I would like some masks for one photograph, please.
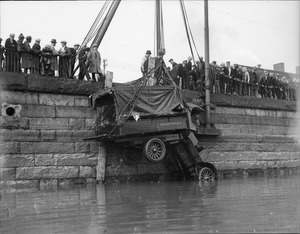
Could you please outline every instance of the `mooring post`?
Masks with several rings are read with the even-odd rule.
[[[96,179],[98,183],[103,183],[105,179],[105,174],[106,156],[106,144],[102,141],[100,141],[99,144],[98,160],[97,171],[96,169],[97,177]]]

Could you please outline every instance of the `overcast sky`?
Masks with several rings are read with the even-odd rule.
[[[267,69],[273,69],[273,63],[285,62],[285,71],[295,73],[299,63],[299,23],[300,1],[209,1],[210,56],[210,62],[215,60],[219,63],[228,61],[253,66],[260,64]],[[37,1],[33,2],[3,1],[0,4],[0,36],[5,40],[11,33],[15,33],[17,38],[20,33],[41,39],[41,46],[48,44],[54,37],[57,41],[66,40],[68,46],[82,42],[103,5],[104,1]],[[99,48],[102,58],[108,59],[108,70],[114,71],[114,81],[123,82],[140,78],[140,62],[147,49],[154,50],[154,1],[148,0],[141,1],[135,0],[122,1],[108,30]],[[177,0],[165,0],[163,4],[163,11],[166,49],[165,62],[169,65],[168,61],[171,57],[177,62],[181,62],[188,57],[190,53],[179,3]],[[204,57],[204,1],[198,1],[186,0],[185,4],[194,38],[196,42],[199,54]],[[59,49],[60,43],[55,47]]]

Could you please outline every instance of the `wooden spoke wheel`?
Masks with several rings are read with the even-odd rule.
[[[166,147],[163,141],[157,138],[153,138],[149,140],[148,140],[144,147],[144,153],[148,160],[155,163],[163,160],[166,154]]]
[[[207,167],[203,167],[199,172],[199,177],[198,175],[199,181],[210,181],[215,179],[215,175],[211,169]]]

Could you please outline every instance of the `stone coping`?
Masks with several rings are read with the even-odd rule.
[[[0,86],[1,90],[19,91],[30,92],[55,93],[53,94],[89,95],[103,88],[103,82],[98,82],[84,81],[73,79],[69,79],[58,77],[51,77],[43,76],[36,74],[30,74],[7,72],[0,72]]]
[[[228,95],[217,93],[212,93],[211,96],[211,103],[215,104],[217,106],[231,107],[248,108],[262,109],[271,110],[292,111],[296,111],[297,109],[297,102],[295,101],[280,100],[276,99],[267,98],[263,98],[244,96],[240,96]],[[195,91],[184,91],[184,97],[187,101],[191,101],[195,96],[197,92]]]

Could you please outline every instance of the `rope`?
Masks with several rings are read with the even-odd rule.
[[[191,28],[190,27],[189,21],[188,20],[188,16],[187,15],[185,6],[183,4],[184,8],[184,9],[186,17],[188,27],[191,37],[193,44],[199,60],[200,60],[200,57],[195,43]],[[195,61],[194,62],[195,64]]]
[[[189,37],[190,36],[193,43],[194,48],[199,60],[200,60],[200,56],[198,52],[194,38],[192,32],[189,22],[185,6],[183,0],[180,0],[181,6],[182,11],[185,25],[188,38],[191,51],[194,63],[195,65],[195,61],[191,45]]]
[[[194,63],[195,63],[194,54],[192,49],[191,40],[190,42],[190,37],[188,29],[186,17],[183,3],[183,0],[180,0],[180,3],[183,17],[184,21],[185,28],[188,40],[188,41],[190,48]]]
[[[84,44],[88,43],[92,38],[91,34],[92,35],[95,31],[95,27],[96,28],[99,22],[107,8],[109,3],[109,1],[106,1],[102,7],[92,26],[88,32],[81,45],[82,46]],[[79,52],[79,51],[81,48],[77,51]]]

